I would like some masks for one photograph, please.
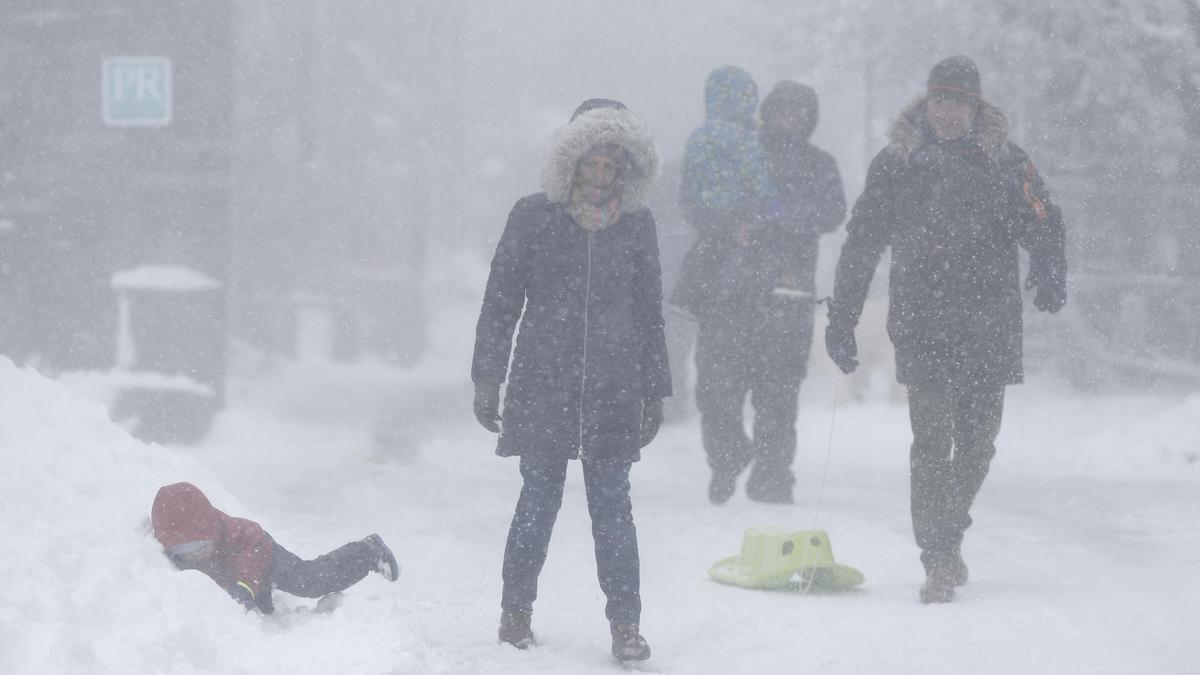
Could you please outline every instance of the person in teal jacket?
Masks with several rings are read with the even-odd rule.
[[[696,232],[696,240],[682,262],[679,279],[671,299],[673,305],[702,320],[705,315],[721,305],[722,299],[737,292],[714,281],[736,252],[762,231],[764,223],[781,210],[778,195],[770,179],[755,120],[759,98],[757,85],[746,71],[734,65],[715,69],[707,78],[705,90],[705,122],[690,135],[685,148],[679,201],[685,220]]]

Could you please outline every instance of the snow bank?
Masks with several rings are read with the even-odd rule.
[[[0,359],[0,447],[5,455],[0,480],[0,551],[0,673],[91,672],[304,672],[321,671],[332,655],[329,645],[353,645],[350,639],[381,639],[372,633],[373,618],[391,609],[361,593],[346,600],[339,612],[347,617],[333,624],[327,614],[310,614],[305,607],[283,608],[279,615],[267,618],[246,614],[205,576],[172,568],[149,533],[148,510],[159,486],[184,479],[200,486],[218,507],[233,514],[254,517],[207,469],[178,451],[138,442],[109,420],[105,408],[81,392]],[[336,656],[341,667],[349,663],[368,673],[375,659],[419,670],[393,634],[389,647]]]
[[[0,620],[8,643],[0,653],[0,671],[66,671],[82,662],[95,664],[101,669],[147,670],[155,654],[141,653],[130,633],[149,631],[157,634],[159,664],[203,650],[190,640],[188,627],[171,608],[185,602],[203,602],[200,578],[179,585],[167,562],[148,533],[148,508],[159,485],[178,480],[193,480],[221,504],[237,504],[206,469],[176,452],[140,443],[110,421],[105,408],[82,393],[0,359],[0,443],[5,457],[0,483],[4,527],[0,534],[0,545],[6,553],[0,559]]]

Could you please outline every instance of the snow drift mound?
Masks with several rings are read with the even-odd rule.
[[[226,504],[234,501],[209,471],[173,450],[142,444],[109,420],[104,406],[80,393],[0,357],[0,444],[4,458],[0,481],[0,509],[5,523],[0,535],[0,617],[5,645],[0,651],[0,671],[68,671],[87,661],[99,666],[139,668],[140,654],[120,654],[132,642],[122,629],[161,622],[171,569],[148,533],[146,520],[153,497],[159,485],[184,479],[194,481]],[[171,630],[168,621],[157,629]]]
[[[0,650],[0,673],[86,672],[270,672],[289,668],[300,673],[302,663],[320,670],[338,650],[331,645],[373,637],[361,626],[380,617],[361,616],[363,607],[343,607],[339,629],[318,625],[332,616],[291,613],[266,619],[245,613],[203,574],[173,570],[149,532],[149,509],[159,486],[184,479],[199,485],[222,510],[252,517],[206,468],[177,451],[141,443],[109,420],[105,407],[78,391],[0,358],[0,446],[4,458],[0,478]],[[404,665],[407,655],[375,651],[375,656],[390,656],[390,664]],[[342,655],[335,669],[363,666]]]

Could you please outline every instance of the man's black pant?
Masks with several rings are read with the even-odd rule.
[[[761,311],[736,322],[724,316],[701,322],[697,339],[696,361],[697,367],[696,403],[701,415],[702,438],[709,465],[715,474],[736,476],[754,461],[748,490],[756,488],[768,493],[790,492],[794,479],[791,467],[796,451],[796,424],[799,391],[806,369],[813,328],[813,302],[808,299],[772,296]],[[747,394],[754,409],[753,438],[746,436],[743,414]]]
[[[365,541],[354,541],[312,560],[303,560],[277,543],[274,543],[270,577],[271,584],[280,590],[300,597],[318,598],[330,593],[342,591],[364,578],[369,572],[375,569],[379,554]]]
[[[1000,430],[1004,398],[1004,386],[954,385],[939,383],[909,385],[909,412],[914,438],[910,455],[912,520],[916,542],[922,551],[922,561],[926,563],[938,555],[956,550],[961,544],[964,532],[972,523],[969,512],[986,476],[995,453],[994,442]]]
[[[640,566],[636,533],[632,513],[629,477],[631,462],[627,459],[600,459],[584,458],[582,464],[588,508],[591,521],[599,583],[607,599],[606,616],[613,623],[638,624],[640,617]],[[568,458],[560,453],[526,452],[520,457],[520,469],[524,482],[509,531],[502,571],[503,582],[502,609],[511,613],[530,614],[537,595],[537,580],[545,561],[551,535],[562,500]]]

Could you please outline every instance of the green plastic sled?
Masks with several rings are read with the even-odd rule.
[[[846,590],[862,584],[865,580],[863,573],[852,567],[835,562],[828,534],[824,531],[793,531],[771,528],[749,528],[744,534],[741,554],[721,560],[710,567],[709,574],[715,581],[746,588],[770,590],[800,590],[812,592],[826,592]]]

